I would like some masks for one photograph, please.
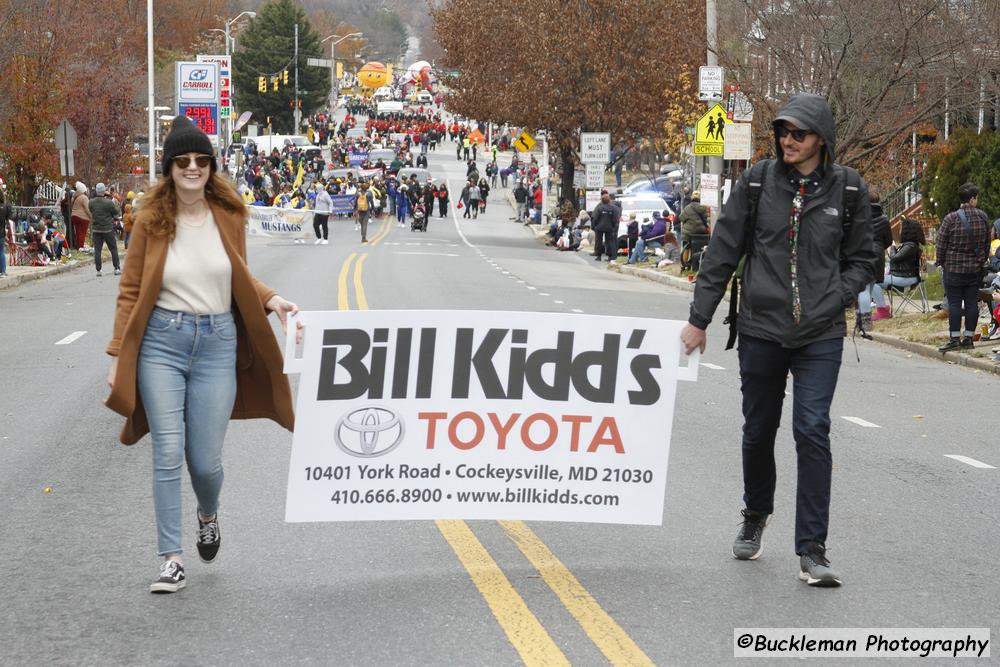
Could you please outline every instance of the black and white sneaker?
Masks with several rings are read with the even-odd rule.
[[[762,535],[767,523],[769,516],[750,510],[745,509],[740,512],[744,519],[733,545],[733,557],[740,560],[756,560],[762,552]]]
[[[833,570],[829,561],[825,556],[825,546],[817,542],[809,542],[804,550],[800,555],[800,568],[799,579],[811,586],[820,587],[839,587],[842,583],[840,576]]]
[[[167,560],[162,563],[159,576],[150,586],[150,593],[174,593],[185,587],[186,581],[183,565],[177,561]]]
[[[197,550],[202,561],[206,563],[210,563],[214,561],[221,545],[221,534],[218,522],[217,514],[209,521],[203,521],[200,515],[198,517],[199,527],[197,539]]]

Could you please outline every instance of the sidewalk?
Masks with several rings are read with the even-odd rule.
[[[897,336],[875,332],[871,332],[874,342],[928,358],[972,369],[978,372],[988,373],[1000,376],[1000,364],[981,358],[974,357],[958,352],[941,353],[935,346],[906,340]],[[607,268],[622,274],[655,282],[679,290],[693,292],[695,286],[694,282],[656,270],[618,263],[609,263]],[[548,231],[543,225],[534,224],[526,226],[537,239],[544,242]],[[506,195],[511,208],[514,209],[513,195],[507,190]],[[986,347],[986,343],[981,343],[979,349]],[[728,291],[723,298],[728,301]],[[1000,341],[993,341],[999,346]]]

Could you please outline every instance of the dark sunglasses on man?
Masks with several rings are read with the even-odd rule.
[[[776,136],[780,139],[790,135],[797,142],[801,142],[805,140],[805,138],[814,133],[812,130],[802,129],[791,129],[781,125],[778,125],[775,129]]]
[[[200,168],[207,168],[211,163],[213,157],[206,155],[197,155],[194,159],[196,165]],[[191,160],[190,156],[183,155],[173,158],[173,163],[181,169],[186,169],[190,164]]]

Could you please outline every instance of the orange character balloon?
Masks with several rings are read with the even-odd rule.
[[[377,62],[368,62],[358,72],[358,79],[364,87],[373,90],[383,86],[388,82],[388,71],[384,64]]]

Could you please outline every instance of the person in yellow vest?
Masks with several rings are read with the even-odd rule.
[[[362,239],[362,244],[367,244],[367,231],[370,212],[374,207],[373,202],[373,196],[363,182],[362,182],[358,188],[355,200],[355,213],[357,217],[357,222],[360,228]]]

